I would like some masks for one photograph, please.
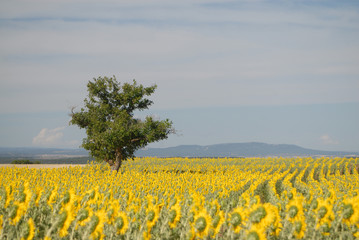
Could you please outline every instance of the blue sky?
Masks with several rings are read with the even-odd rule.
[[[78,147],[85,133],[67,125],[69,120],[68,113],[72,106],[81,106],[86,94],[86,83],[94,77],[115,75],[119,81],[130,81],[134,79],[145,85],[157,84],[158,88],[152,98],[155,103],[148,114],[171,118],[180,134],[172,136],[167,140],[150,145],[162,147],[184,144],[207,144],[255,141],[271,143],[291,143],[310,148],[333,150],[359,151],[359,116],[359,1],[214,1],[163,1],[110,1],[85,1],[1,0],[0,8],[0,146]]]

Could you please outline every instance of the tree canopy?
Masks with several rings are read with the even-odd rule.
[[[135,80],[131,83],[119,83],[114,76],[112,77],[101,77],[95,78],[87,83],[88,96],[84,101],[84,107],[78,112],[71,111],[71,119],[70,124],[86,129],[87,138],[84,138],[82,146],[87,150],[89,150],[91,155],[100,161],[105,161],[110,164],[111,168],[118,171],[123,161],[134,157],[135,151],[146,146],[147,144],[168,138],[169,134],[174,133],[173,123],[168,119],[162,120],[156,120],[152,116],[148,116],[144,119],[139,119],[134,117],[134,111],[147,109],[154,103],[146,97],[154,93],[157,85],[146,87],[137,84]]]

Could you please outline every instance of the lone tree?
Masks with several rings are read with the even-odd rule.
[[[146,110],[153,102],[145,97],[151,95],[157,87],[156,85],[145,87],[138,85],[134,79],[132,84],[128,83],[120,84],[113,75],[113,77],[101,77],[95,78],[87,83],[88,97],[84,101],[85,107],[75,113],[73,108],[70,115],[72,117],[70,124],[86,129],[87,137],[83,139],[83,146],[97,160],[101,161],[105,161],[110,165],[112,170],[118,171],[123,161],[129,158],[134,158],[134,152],[150,143],[167,138],[169,134],[175,131],[172,126],[172,122],[168,119],[160,121],[148,116],[143,120],[134,117],[134,110]]]

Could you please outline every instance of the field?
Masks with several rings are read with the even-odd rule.
[[[359,238],[359,159],[335,158],[206,158],[196,159],[174,158],[161,159],[157,158],[142,158],[126,162],[117,174],[102,164],[54,168],[36,168],[0,167],[0,239],[170,239],[355,239]]]

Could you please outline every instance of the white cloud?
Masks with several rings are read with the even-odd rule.
[[[37,136],[33,137],[32,143],[34,146],[49,147],[78,147],[80,143],[80,141],[76,140],[65,140],[64,137],[64,131],[66,127],[56,127],[58,128],[51,129],[45,128],[41,129]]]
[[[320,139],[322,143],[322,144],[327,145],[338,145],[339,143],[339,141],[334,139],[330,136],[327,134],[323,135],[320,138]]]
[[[58,143],[62,140],[63,136],[63,132],[62,131],[66,128],[64,127],[57,127],[59,128],[51,129],[45,128],[41,129],[41,130],[38,135],[34,137],[32,142],[34,145],[45,146],[53,145]]]

